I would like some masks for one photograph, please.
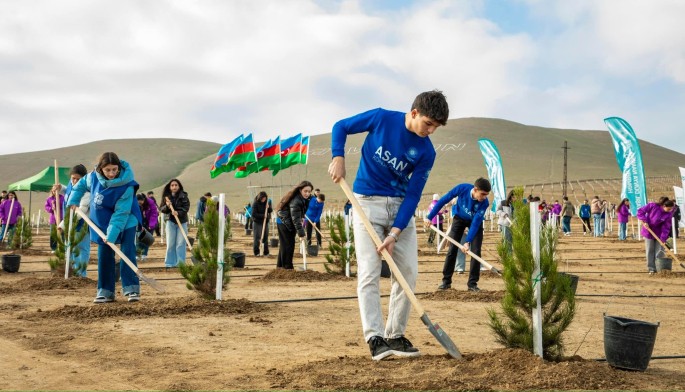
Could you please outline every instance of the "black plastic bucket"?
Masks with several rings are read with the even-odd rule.
[[[604,314],[604,343],[605,355],[608,363],[613,367],[632,370],[644,371],[647,369],[652,353],[656,338],[658,324],[614,316],[608,316]]]
[[[18,272],[20,265],[21,255],[11,254],[6,254],[2,256],[2,269],[9,273],[14,273]]]
[[[656,272],[660,272],[666,270],[671,271],[672,269],[672,258],[667,258],[659,257],[655,259]]]
[[[191,248],[194,245],[195,239],[194,237],[188,237],[188,243],[189,241]]]
[[[245,264],[245,253],[243,252],[233,252],[231,253],[231,257],[233,260],[233,267],[236,268],[244,268]]]
[[[150,246],[154,243],[154,236],[147,230],[143,228],[140,232],[138,236],[138,242],[144,244],[144,245],[149,247]]]
[[[391,271],[389,267],[389,266],[385,260],[382,260],[382,264],[381,275],[382,278],[390,278],[391,276]]]
[[[571,281],[571,288],[574,294],[575,294],[577,289],[579,280],[579,276],[577,275],[569,274],[564,272],[560,272],[559,275],[568,277]]]
[[[317,245],[311,245],[307,246],[307,252],[308,256],[310,256],[314,257],[318,256],[318,249],[319,249]]]
[[[269,246],[274,248],[279,246],[279,242],[278,238],[271,238],[269,244]]]
[[[245,229],[245,234],[249,236],[252,235],[252,229],[248,228],[249,229]]]

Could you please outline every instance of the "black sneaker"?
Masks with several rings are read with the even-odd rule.
[[[438,289],[442,290],[446,290],[451,288],[451,284],[450,283],[446,283],[442,282],[438,287]]]
[[[393,351],[385,340],[385,339],[380,336],[373,336],[368,342],[372,357],[372,360],[379,361],[393,354]]]
[[[481,292],[481,289],[476,286],[471,286],[473,287],[469,287],[468,290],[469,291],[479,293],[477,292]]]
[[[399,336],[401,337],[391,339],[387,339],[387,343],[394,354],[398,356],[407,357],[416,357],[420,355],[419,350],[413,346],[411,342],[403,336]]]

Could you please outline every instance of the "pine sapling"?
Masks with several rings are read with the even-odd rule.
[[[330,237],[329,254],[325,255],[327,262],[324,266],[328,273],[345,274],[348,258],[347,244],[349,240],[350,247],[349,252],[349,257],[350,267],[356,265],[356,257],[354,245],[353,230],[348,230],[349,234],[349,239],[345,230],[345,221],[343,217],[339,215],[333,215],[326,218],[326,223],[329,229]]]
[[[47,261],[54,275],[63,277],[65,269],[66,261],[67,240],[65,231],[58,234],[57,225],[51,225],[50,237],[52,241],[56,242],[57,246],[53,257]],[[86,224],[81,225],[77,230],[79,220],[77,216],[70,214],[65,214],[63,224],[65,228],[70,228],[69,233],[69,246],[71,257],[78,257],[80,253],[78,245],[88,233]],[[86,265],[75,266],[70,262],[71,271],[77,274],[81,274]],[[73,224],[70,225],[70,219],[74,219]]]

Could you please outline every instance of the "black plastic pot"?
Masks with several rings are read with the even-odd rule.
[[[671,271],[672,269],[672,259],[670,258],[658,257],[655,261],[656,271],[659,272],[666,270]]]
[[[647,369],[652,353],[656,338],[658,323],[657,324],[615,316],[608,316],[604,314],[604,344],[605,354],[607,361],[611,366],[624,369],[643,371]]]
[[[2,269],[9,273],[14,273],[18,272],[20,265],[21,255],[11,254],[2,255]]]
[[[319,249],[317,245],[311,245],[307,246],[307,252],[308,256],[310,256],[314,257],[318,256],[318,249]]]
[[[236,268],[244,268],[245,264],[245,253],[243,252],[233,252],[231,253],[231,257],[233,260],[233,267]]]
[[[279,242],[278,238],[271,238],[269,244],[270,247],[278,247],[279,243]]]
[[[245,230],[245,234],[248,236],[252,235],[252,229],[248,229],[250,228],[246,229]]]
[[[193,244],[194,246],[195,239],[194,237],[188,237],[188,240],[192,248]]]
[[[151,246],[154,242],[154,236],[147,230],[143,228],[140,232],[138,236],[138,241],[146,246]]]
[[[382,260],[382,264],[381,275],[382,278],[390,278],[391,276],[391,271],[389,267],[389,266],[385,260]]]

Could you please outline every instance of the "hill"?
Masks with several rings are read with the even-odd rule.
[[[258,187],[265,188],[275,200],[290,187],[306,177],[326,194],[332,205],[343,201],[343,193],[330,180],[327,174],[327,167],[330,160],[330,133],[311,137],[309,164],[288,169],[273,177],[268,173],[254,174],[245,179],[234,179],[233,173],[221,175],[214,180],[210,179],[209,171],[220,143],[178,139],[140,139],[106,140],[59,149],[18,154],[0,155],[0,185],[4,190],[7,185],[36,173],[57,159],[61,166],[69,166],[81,162],[91,168],[100,152],[113,151],[132,164],[142,191],[152,189],[159,194],[163,185],[171,178],[179,178],[193,201],[206,192],[227,193],[227,201],[234,211],[252,196]],[[563,176],[563,142],[568,141],[568,177],[578,189],[581,180],[593,179],[620,178],[621,174],[616,163],[610,136],[607,131],[593,131],[536,127],[499,119],[473,118],[452,119],[431,137],[437,153],[437,159],[424,193],[443,193],[458,183],[471,182],[479,176],[488,176],[476,141],[483,137],[491,139],[498,147],[502,158],[507,186],[557,182],[557,197],[561,196],[559,184]],[[645,141],[640,141],[646,177],[674,176],[674,185],[679,166],[685,166],[685,155]],[[348,140],[346,156],[349,182],[353,180],[359,161],[364,134],[351,136]]]

